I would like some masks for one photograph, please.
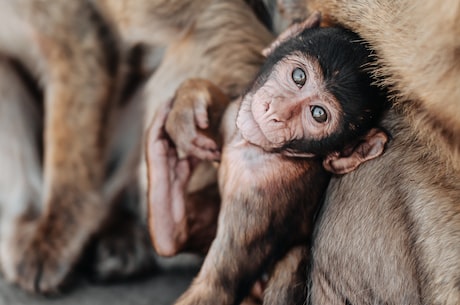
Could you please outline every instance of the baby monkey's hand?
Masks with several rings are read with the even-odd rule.
[[[219,88],[209,81],[204,79],[189,79],[183,83],[178,89],[173,99],[173,105],[166,121],[166,131],[176,146],[179,158],[195,157],[201,160],[220,160],[221,139],[219,127],[222,115],[230,101]]]

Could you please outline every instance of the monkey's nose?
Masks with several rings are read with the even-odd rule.
[[[272,107],[272,102],[265,102],[264,105],[265,114],[266,114],[269,121],[277,123],[278,122],[280,122],[279,114],[277,110],[275,110],[277,109]]]
[[[288,109],[278,109],[280,108],[275,109],[272,107],[271,112],[268,116],[269,120],[274,123],[283,123],[288,122],[293,116],[293,112]]]
[[[270,104],[272,103],[269,102],[265,102],[267,103],[264,103],[265,112],[268,112],[270,109]]]

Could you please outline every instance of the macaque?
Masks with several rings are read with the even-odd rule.
[[[374,73],[382,76],[384,83],[389,86],[394,100],[392,108],[384,117],[381,124],[392,136],[384,155],[341,177],[333,177],[326,192],[325,202],[319,216],[313,239],[312,267],[309,304],[440,304],[449,305],[460,304],[460,138],[460,52],[460,4],[457,0],[438,1],[394,0],[384,1],[369,0],[351,1],[310,0],[309,9],[321,11],[323,16],[331,22],[345,26],[360,34],[374,50],[378,65]]]
[[[330,173],[344,174],[354,170],[362,163],[382,155],[388,136],[378,128],[379,120],[387,104],[384,91],[372,84],[374,80],[368,71],[373,55],[357,35],[341,28],[318,28],[319,16],[315,14],[301,26],[294,27],[270,48],[269,55],[248,92],[228,107],[222,121],[223,145],[218,178],[220,195],[222,199],[216,234],[199,274],[176,304],[214,304],[217,299],[222,304],[239,304],[247,295],[251,287],[265,272],[281,274],[290,267],[303,284],[292,287],[291,275],[281,276],[285,283],[276,278],[269,279],[266,303],[281,303],[288,301],[303,304],[305,297],[306,272],[298,277],[297,267],[306,265],[304,259],[313,229],[313,219],[329,181]],[[220,157],[215,151],[218,146],[209,144],[200,132],[193,140],[181,123],[193,129],[195,122],[200,130],[208,127],[207,117],[203,115],[203,109],[215,110],[214,104],[227,104],[215,86],[206,81],[192,80],[185,83],[177,92],[167,122],[165,109],[152,124],[147,152],[148,165],[154,165],[149,172],[151,184],[149,192],[149,223],[154,244],[168,243],[164,234],[157,233],[175,221],[177,216],[184,213],[186,202],[181,190],[193,161],[178,158],[170,141],[161,127],[165,122],[166,131],[180,150],[186,150],[194,156],[207,154],[211,158]],[[171,210],[162,214],[154,213],[169,200]],[[181,120],[187,114],[195,119]],[[188,139],[192,144],[182,145]]]
[[[185,77],[212,77],[228,96],[238,96],[254,77],[263,59],[260,51],[274,39],[243,0],[196,1],[170,0],[135,1],[115,0],[42,1],[0,0],[0,78],[3,79],[0,118],[3,128],[0,132],[0,167],[3,171],[0,181],[1,228],[0,245],[0,266],[5,278],[25,290],[38,293],[55,293],[63,285],[89,243],[96,238],[96,278],[106,278],[112,274],[128,275],[146,266],[143,261],[151,261],[152,253],[146,230],[123,211],[117,213],[118,202],[140,181],[139,198],[144,198],[146,174],[136,175],[143,161],[141,157],[144,123],[150,121],[158,106],[168,101]],[[146,87],[136,88],[132,103],[125,89],[132,80],[126,75],[133,68],[130,56],[134,50],[147,50],[145,57],[139,51],[139,64],[143,74],[138,83],[147,82]],[[201,166],[190,184],[191,193],[205,189],[216,182],[215,168]],[[130,223],[135,224],[116,235],[113,231]],[[158,50],[162,60],[149,61]],[[228,65],[235,69],[228,74]]]

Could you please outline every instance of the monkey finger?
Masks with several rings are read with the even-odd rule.
[[[173,108],[167,120],[166,119],[165,130],[166,132],[171,139],[177,146],[178,150],[182,150],[187,151],[188,144],[190,140],[196,137],[196,128],[194,116],[192,112],[183,111],[179,111]]]
[[[214,153],[210,154],[206,151],[218,151],[218,145],[210,138],[204,135],[200,134],[196,134],[195,131],[190,130],[186,131],[184,130],[181,137],[176,144],[179,157],[181,159],[192,156],[202,160],[214,160],[214,158],[219,157]]]
[[[218,150],[219,148],[216,142],[212,139],[204,135],[200,134],[198,134],[193,140],[193,144],[204,149],[211,150]]]
[[[213,140],[203,135],[199,135],[194,139],[193,144],[193,148],[194,150],[191,155],[200,159],[205,160],[218,160],[220,157],[220,153],[219,148],[216,142]]]
[[[206,97],[202,96],[196,100],[194,104],[194,114],[195,122],[198,127],[202,129],[205,129],[209,127],[209,117],[207,107],[210,102]]]
[[[195,130],[188,129],[188,130],[180,128],[182,130],[178,130],[176,138],[172,140],[174,141],[176,146],[179,159],[183,159],[187,157],[188,156],[192,155],[193,147],[193,141],[197,136],[197,134]]]
[[[198,146],[194,146],[191,148],[191,152],[190,156],[192,156],[200,160],[207,160],[211,161],[220,160],[220,152],[217,150],[204,149],[204,148]]]

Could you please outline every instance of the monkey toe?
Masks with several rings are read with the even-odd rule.
[[[74,260],[77,256],[78,247],[74,244],[67,243],[58,236],[50,234],[42,234],[47,231],[39,230],[35,221],[22,223],[18,226],[13,227],[14,234],[2,241],[1,249],[8,249],[2,252],[1,263],[5,278],[10,282],[31,293],[49,295],[58,294],[67,283],[71,272]]]
[[[71,264],[55,255],[52,255],[47,251],[40,249],[28,249],[18,261],[16,269],[17,273],[13,282],[25,290],[32,293],[47,295],[54,295],[59,294],[65,283],[71,270]]]

